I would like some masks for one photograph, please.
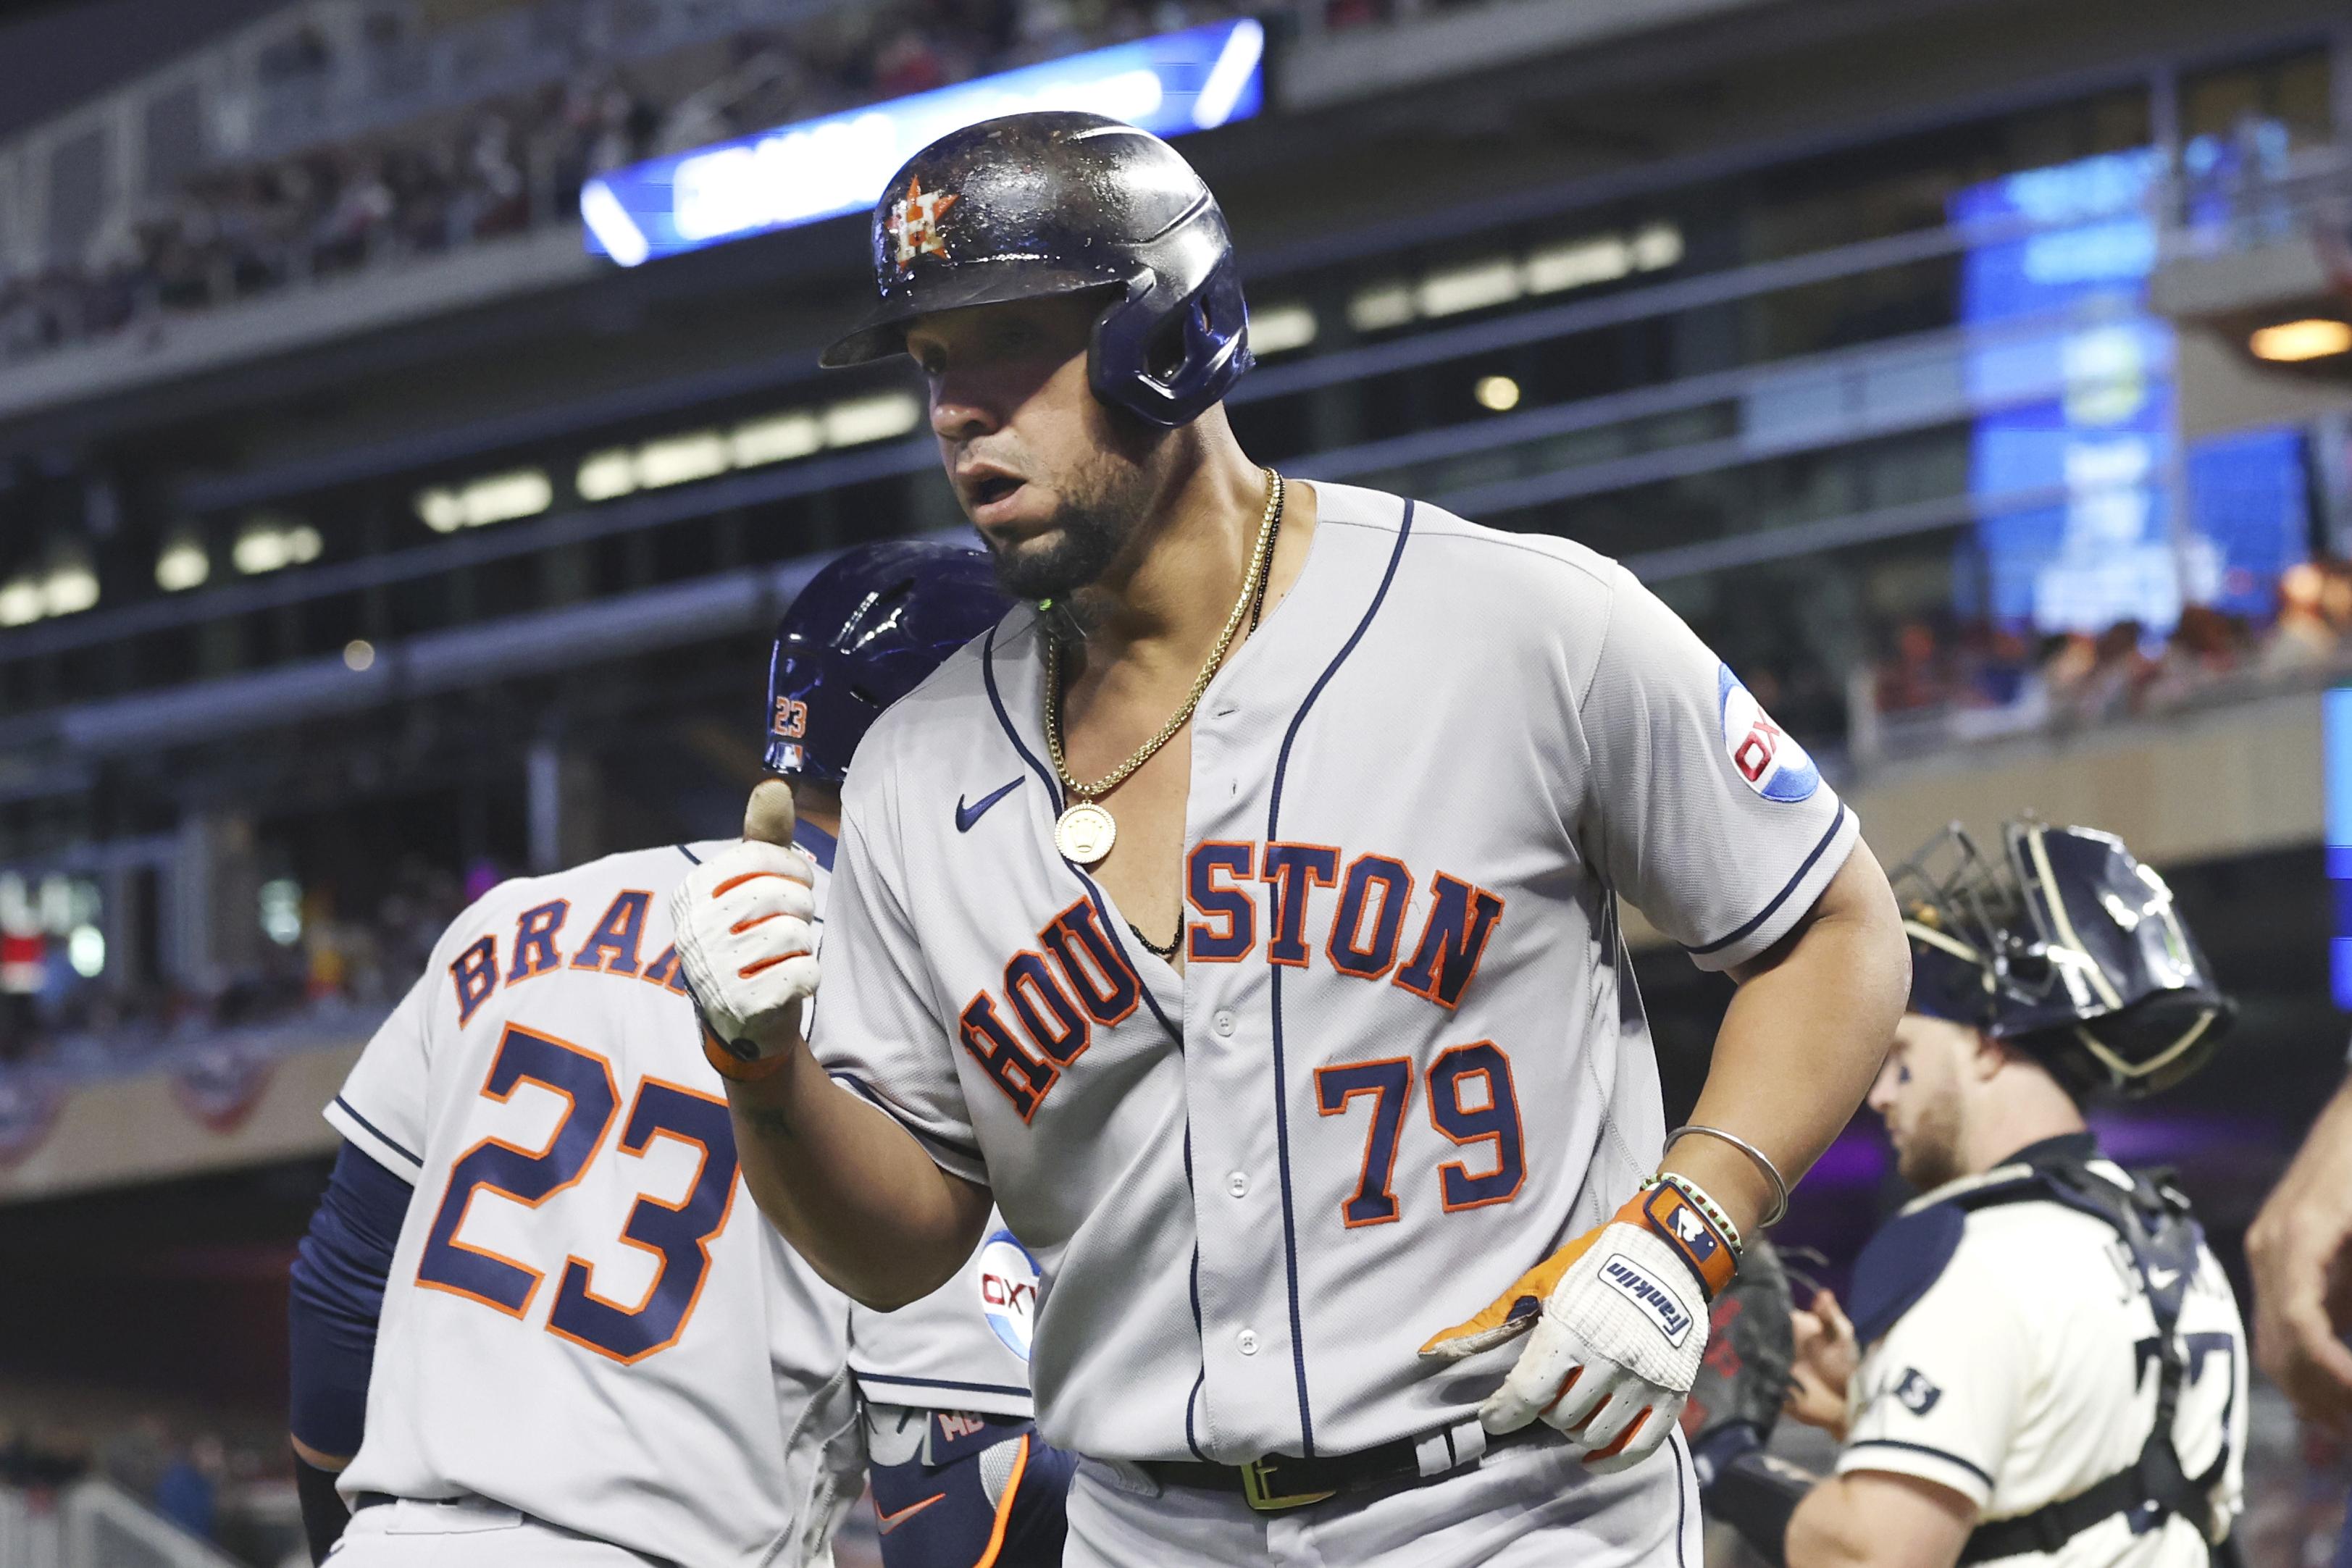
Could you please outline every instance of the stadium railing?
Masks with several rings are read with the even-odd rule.
[[[51,1494],[0,1486],[0,1563],[10,1568],[246,1568],[243,1563],[172,1525],[110,1481],[87,1478]]]

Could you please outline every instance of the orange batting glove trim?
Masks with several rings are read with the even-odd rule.
[[[1633,1195],[1603,1224],[1579,1237],[1527,1272],[1478,1314],[1432,1337],[1420,1347],[1420,1354],[1440,1354],[1449,1359],[1473,1354],[1511,1340],[1532,1327],[1559,1281],[1612,1223],[1636,1224],[1661,1237],[1693,1270],[1710,1300],[1728,1284],[1737,1272],[1737,1259],[1726,1236],[1678,1189],[1662,1185]]]
[[[710,1066],[724,1079],[740,1083],[756,1082],[773,1076],[788,1064],[788,1053],[748,1062],[734,1056],[706,1026],[702,1032],[702,1044],[705,1056]]]
[[[1532,1327],[1559,1281],[1601,1235],[1603,1226],[1586,1232],[1522,1275],[1510,1288],[1473,1318],[1436,1334],[1420,1347],[1420,1354],[1444,1354],[1449,1358],[1473,1354],[1512,1339]]]
[[[1625,1450],[1655,1413],[1654,1407],[1645,1407],[1623,1431],[1608,1445],[1583,1456],[1583,1462],[1587,1464],[1613,1458]]]

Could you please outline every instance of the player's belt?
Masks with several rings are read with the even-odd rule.
[[[1163,1486],[1241,1493],[1253,1510],[1272,1512],[1312,1505],[1340,1495],[1405,1484],[1415,1486],[1439,1480],[1477,1463],[1477,1456],[1431,1473],[1423,1471],[1421,1457],[1426,1437],[1405,1437],[1347,1455],[1307,1458],[1272,1454],[1240,1467],[1197,1461],[1153,1461],[1140,1467]],[[1558,1434],[1539,1422],[1507,1434],[1487,1437],[1485,1453],[1538,1440],[1559,1440]]]

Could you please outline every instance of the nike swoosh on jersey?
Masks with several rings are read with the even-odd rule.
[[[1004,786],[992,792],[974,804],[966,805],[961,793],[955,815],[956,827],[959,832],[968,832],[993,805],[1024,782],[1026,775],[1020,775]]]
[[[883,1514],[877,1506],[877,1514],[880,1534],[887,1535],[909,1518],[944,1499],[946,1495],[943,1491],[893,1513]]]

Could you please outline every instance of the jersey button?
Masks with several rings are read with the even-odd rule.
[[[1215,1032],[1222,1037],[1230,1037],[1234,1031],[1236,1021],[1234,1014],[1229,1010],[1221,1009],[1213,1015],[1213,1025]]]
[[[1246,1356],[1254,1356],[1259,1349],[1258,1336],[1251,1330],[1244,1329],[1237,1335],[1237,1344],[1241,1354]]]
[[[1249,1181],[1245,1173],[1235,1171],[1228,1176],[1228,1189],[1232,1197],[1237,1199],[1245,1197],[1249,1189]]]

